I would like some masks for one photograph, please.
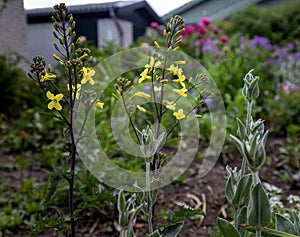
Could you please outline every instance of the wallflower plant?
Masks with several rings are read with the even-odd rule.
[[[79,40],[76,40],[75,27],[75,22],[72,15],[68,13],[68,9],[64,3],[54,6],[52,19],[54,28],[53,34],[59,43],[54,43],[54,47],[58,52],[59,56],[53,53],[53,57],[63,68],[63,73],[61,79],[51,71],[50,65],[46,68],[46,63],[43,57],[34,57],[31,66],[29,77],[38,83],[41,88],[50,102],[44,106],[51,110],[53,117],[57,117],[62,120],[65,128],[66,144],[69,155],[69,166],[68,170],[62,171],[57,171],[59,176],[69,182],[69,215],[65,217],[62,211],[58,211],[53,217],[50,217],[52,225],[45,224],[44,221],[49,222],[48,217],[44,217],[37,224],[33,226],[30,235],[33,236],[49,228],[58,228],[59,233],[72,237],[76,237],[76,225],[77,221],[75,213],[74,187],[75,181],[76,153],[76,147],[77,141],[74,135],[74,119],[76,116],[76,107],[77,101],[84,98],[91,102],[86,104],[86,117],[91,107],[96,106],[102,110],[104,104],[98,100],[97,95],[92,94],[86,89],[84,84],[88,83],[94,86],[95,82],[92,77],[96,74],[92,67],[86,67],[90,64],[89,49],[80,47]],[[56,188],[57,182],[54,182],[52,187],[48,196],[51,197]],[[82,124],[83,128],[86,125]]]
[[[163,168],[163,164],[167,162],[166,158],[170,156],[162,151],[164,143],[180,123],[188,117],[192,116],[198,119],[204,100],[212,97],[212,91],[202,89],[204,85],[208,83],[207,76],[199,73],[193,77],[187,78],[184,67],[182,66],[187,63],[183,60],[174,60],[170,55],[179,48],[182,41],[182,33],[184,29],[184,24],[183,19],[179,16],[174,16],[167,25],[163,32],[166,50],[161,50],[162,46],[155,42],[156,52],[149,56],[148,60],[141,72],[138,79],[132,79],[120,77],[115,85],[116,91],[114,95],[118,100],[121,100],[130,125],[145,162],[145,180],[146,184],[144,188],[140,187],[138,182],[135,186],[139,192],[127,200],[137,199],[137,201],[128,212],[127,216],[139,209],[147,218],[149,236],[177,236],[183,225],[183,222],[174,223],[166,228],[161,228],[155,229],[152,223],[153,221],[154,207],[157,197],[157,189],[152,187],[154,181],[159,180],[159,173],[151,173],[151,171],[157,171]],[[138,117],[144,115],[147,122],[154,124],[151,126],[146,126],[134,120],[133,111],[137,109],[136,113]],[[182,101],[191,98],[194,103],[192,107],[188,109]],[[134,236],[131,228],[125,233],[123,227],[120,236]],[[135,84],[138,88],[142,88],[143,84],[149,86],[149,91],[134,90]],[[161,126],[165,116],[170,120],[167,127]],[[125,204],[121,204],[125,199],[119,197],[119,202],[118,206],[126,205],[130,206],[129,203]],[[121,211],[119,207],[119,215],[126,216],[124,207]],[[134,105],[135,98],[141,104]],[[131,225],[132,227],[135,220],[133,217]],[[196,213],[200,214],[199,210],[194,210],[196,215]],[[119,226],[124,226],[120,222]],[[125,195],[122,191],[120,194]]]

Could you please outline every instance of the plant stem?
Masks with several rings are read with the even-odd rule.
[[[152,207],[153,207],[151,198],[150,181],[150,169],[151,163],[150,161],[146,161],[146,191],[148,206],[147,220],[148,222],[148,231],[150,235],[153,231],[153,226],[152,221],[153,215],[153,211]]]
[[[253,185],[254,186],[256,186],[260,181],[259,176],[259,172],[257,171],[253,172],[252,171]]]
[[[251,119],[252,111],[252,107],[253,103],[252,100],[248,100],[247,103],[247,116],[246,123],[247,135],[249,135],[250,131]]]
[[[238,217],[237,213],[238,215],[238,211],[235,207],[234,210],[234,227],[237,228],[238,228],[238,222],[237,215]]]
[[[121,237],[127,237],[128,231],[123,229],[121,229],[120,236]]]

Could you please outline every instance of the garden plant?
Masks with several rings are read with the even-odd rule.
[[[65,3],[54,6],[52,19],[56,65],[48,65],[42,56],[34,57],[30,65],[29,80],[23,80],[25,73],[16,66],[20,57],[0,55],[0,68],[1,102],[0,111],[0,173],[0,236],[120,236],[124,237],[145,236],[157,237],[161,236],[270,237],[291,237],[300,236],[300,225],[299,170],[300,166],[299,83],[300,58],[299,53],[297,5],[298,1],[277,11],[253,6],[220,22],[213,22],[207,17],[200,19],[198,23],[185,25],[182,17],[174,15],[164,27],[152,21],[149,31],[125,50],[112,41],[98,49],[76,35],[76,22]],[[211,180],[205,176],[210,172],[219,177]],[[260,17],[267,19],[264,26],[258,21]]]

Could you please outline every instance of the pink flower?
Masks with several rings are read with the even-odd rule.
[[[216,35],[220,34],[219,33],[219,29],[215,28],[213,28],[213,33]]]
[[[187,25],[186,27],[185,25],[184,33],[187,34],[193,34],[195,31],[195,27],[192,25]]]
[[[266,96],[269,95],[269,91],[267,90],[266,90],[262,93]]]
[[[209,18],[207,17],[203,17],[201,20],[201,22],[205,25],[209,25],[211,22]]]
[[[274,98],[275,101],[278,101],[280,99],[279,95],[276,95]]]
[[[201,34],[206,34],[207,32],[205,26],[203,22],[198,22],[197,24],[197,28]]]
[[[156,22],[151,22],[150,25],[150,27],[154,29],[158,28],[159,24]]]
[[[221,36],[220,41],[224,43],[226,43],[230,40],[229,39],[226,35],[222,35],[224,36]]]

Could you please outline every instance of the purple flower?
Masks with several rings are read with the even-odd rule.
[[[212,51],[216,51],[217,49],[217,47],[212,39],[207,39],[203,45],[202,50],[203,52]]]
[[[287,47],[289,50],[293,50],[294,48],[294,44],[293,43],[289,43],[288,42]]]
[[[300,52],[296,52],[298,53],[295,53],[292,55],[293,59],[300,60]]]
[[[145,93],[149,93],[151,91],[151,87],[149,85],[145,85],[147,86],[144,86],[144,91]]]
[[[203,103],[205,106],[210,107],[213,103],[213,99],[211,98],[206,98],[205,100],[204,98],[204,103]]]

